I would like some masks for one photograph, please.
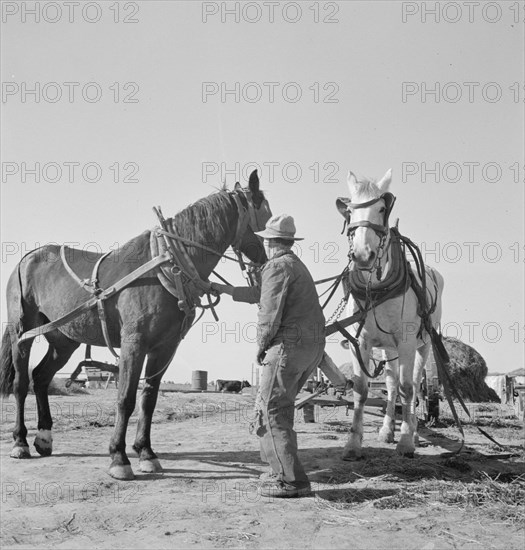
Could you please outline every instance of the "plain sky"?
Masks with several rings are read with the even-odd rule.
[[[508,372],[524,365],[524,80],[524,5],[516,2],[424,2],[370,1],[308,2],[207,2],[189,1],[105,2],[2,2],[1,75],[3,80],[1,135],[2,324],[6,322],[5,289],[7,278],[25,252],[48,242],[68,242],[82,248],[109,250],[156,224],[151,207],[158,204],[170,216],[225,182],[231,187],[256,165],[274,213],[287,212],[295,217],[298,233],[305,238],[298,252],[316,279],[338,274],[345,266],[348,247],[334,200],[347,194],[346,171],[379,178],[391,167],[394,175],[391,190],[398,198],[390,220],[399,219],[400,231],[421,245],[425,260],[444,275],[443,330],[478,349],[492,372]],[[164,379],[189,382],[193,370],[208,370],[208,378],[250,378],[254,359],[256,306],[233,304],[227,295],[220,301],[218,325],[209,313],[187,334]],[[334,336],[326,347],[338,364],[349,359]],[[218,271],[239,285],[244,281],[234,267],[221,263]],[[83,349],[77,351],[63,372],[71,372],[82,357]],[[95,359],[110,360],[110,354],[100,347],[92,352]],[[34,364],[46,348],[41,341],[35,345]],[[327,317],[335,308],[340,295],[327,308]]]

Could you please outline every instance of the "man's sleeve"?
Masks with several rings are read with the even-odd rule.
[[[239,302],[244,302],[252,304],[258,303],[260,301],[261,295],[260,287],[252,286],[254,287],[234,287],[232,297],[234,301]]]
[[[272,262],[262,273],[262,288],[258,318],[258,346],[260,351],[265,351],[269,346],[281,324],[282,316],[290,279],[290,276],[284,268]]]

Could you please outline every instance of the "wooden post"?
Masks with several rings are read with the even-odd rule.
[[[514,405],[515,406],[516,414],[517,418],[525,422],[525,385],[514,385],[514,389],[517,394]]]
[[[307,403],[303,408],[303,418],[305,423],[315,423],[315,407],[313,404]]]

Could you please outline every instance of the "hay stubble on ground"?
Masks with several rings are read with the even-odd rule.
[[[523,432],[518,422],[510,420],[505,426],[484,426],[513,456],[507,456],[480,435],[473,424],[466,426],[467,448],[458,457],[441,455],[459,446],[459,433],[452,427],[422,429],[422,444],[413,460],[397,457],[393,446],[375,441],[381,420],[377,409],[369,409],[365,425],[366,458],[353,462],[342,462],[340,456],[351,418],[343,409],[316,409],[317,423],[305,425],[299,413],[296,426],[302,458],[313,483],[314,496],[297,500],[271,500],[258,498],[255,480],[263,468],[259,460],[256,439],[247,432],[253,405],[252,395],[161,393],[152,430],[153,443],[164,467],[163,475],[140,474],[135,454],[129,454],[138,479],[121,483],[107,476],[107,449],[114,422],[115,390],[51,397],[55,423],[54,457],[40,458],[32,448],[32,460],[16,461],[9,459],[14,403],[13,399],[2,402],[1,458],[2,462],[2,546],[69,548],[106,547],[291,548],[348,548],[350,540],[352,548],[523,548],[525,490]],[[33,396],[28,399],[28,426],[32,436],[36,425]],[[133,415],[128,432],[128,447],[133,440],[137,414]]]

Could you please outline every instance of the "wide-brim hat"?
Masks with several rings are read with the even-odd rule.
[[[277,238],[289,240],[305,240],[301,237],[295,237],[296,228],[293,217],[286,214],[280,214],[271,217],[266,223],[266,227],[263,231],[255,232],[256,235],[268,239]]]

